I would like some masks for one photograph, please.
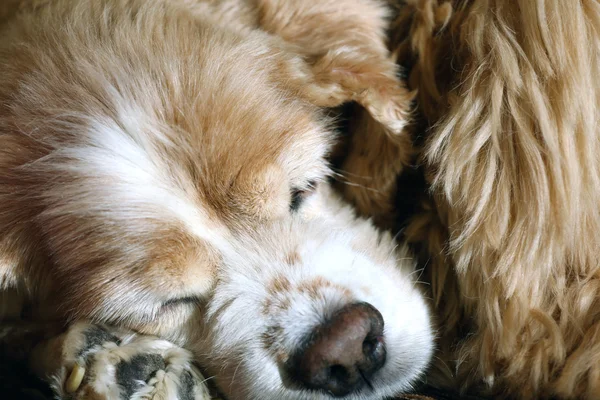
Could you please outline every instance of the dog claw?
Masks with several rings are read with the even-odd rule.
[[[193,354],[171,342],[152,336],[140,335],[130,331],[113,327],[89,324],[85,322],[77,322],[70,326],[67,331],[38,344],[29,362],[37,368],[36,373],[50,384],[56,398],[64,400],[80,400],[92,398],[100,400],[127,400],[136,399],[159,400],[210,400],[211,397],[203,376],[194,363]]]
[[[84,377],[86,371],[84,367],[80,366],[80,365],[76,363],[70,375],[65,384],[65,389],[67,393],[72,393],[76,392],[79,387],[80,387]]]

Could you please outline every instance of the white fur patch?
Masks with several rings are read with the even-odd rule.
[[[176,183],[184,181],[183,177],[169,175],[172,171],[150,141],[141,134],[142,129],[147,135],[150,129],[153,137],[166,146],[174,146],[168,138],[152,127],[151,121],[142,120],[135,122],[133,117],[127,117],[130,129],[126,131],[116,125],[114,121],[93,121],[88,129],[89,143],[75,147],[62,146],[49,157],[60,159],[66,158],[72,161],[53,163],[53,169],[77,177],[86,177],[103,185],[96,188],[92,185],[84,187],[60,187],[83,202],[82,212],[97,212],[122,221],[129,221],[147,218],[153,219],[176,220],[184,224],[192,234],[208,242],[219,240],[220,236],[213,234],[217,226],[211,222],[198,203]]]
[[[289,354],[297,348],[312,330],[345,305],[356,302],[368,302],[380,311],[385,321],[385,338],[388,358],[384,367],[373,376],[373,390],[365,388],[344,398],[351,399],[380,399],[410,388],[412,383],[426,368],[433,351],[433,337],[426,305],[414,282],[413,263],[404,248],[396,248],[390,234],[379,235],[370,223],[343,215],[348,212],[324,186],[312,201],[316,203],[323,202],[331,206],[331,216],[338,215],[337,225],[327,218],[306,218],[300,215],[292,221],[283,221],[263,227],[250,238],[238,239],[236,252],[226,255],[220,283],[216,289],[208,315],[208,339],[194,347],[197,353],[217,370],[216,378],[224,392],[233,399],[329,399],[324,393],[288,388],[281,375],[282,360],[276,354]],[[228,381],[218,375],[218,365],[227,370],[228,357],[235,354],[238,358],[235,369],[236,380]],[[291,265],[285,259],[292,250],[298,253],[298,262]],[[361,244],[367,238],[373,238],[367,251],[362,251]]]

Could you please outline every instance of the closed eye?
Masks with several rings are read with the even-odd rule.
[[[295,188],[292,190],[290,206],[290,211],[294,212],[298,210],[301,206],[305,199],[309,197],[316,189],[316,181],[310,181],[305,188]]]

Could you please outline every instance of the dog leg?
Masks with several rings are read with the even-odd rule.
[[[209,400],[210,396],[203,377],[194,364],[192,354],[170,342],[150,336],[139,335],[129,331],[84,323],[76,323],[70,327],[66,333],[40,343],[33,351],[30,360],[31,366],[37,374],[51,383],[53,390],[59,399],[97,399],[196,400]]]

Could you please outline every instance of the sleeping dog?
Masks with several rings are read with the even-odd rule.
[[[401,135],[412,95],[402,86],[384,40],[388,9],[377,0],[29,0],[5,2],[0,19],[0,290],[24,297],[32,321],[65,321],[67,331],[40,344],[32,354],[32,368],[52,382],[59,397],[73,399],[209,398],[199,368],[229,399],[381,399],[407,389],[424,371],[432,354],[433,335],[426,303],[415,284],[414,265],[405,247],[354,214],[328,187],[329,167],[326,160],[335,135],[324,109],[354,100],[361,105],[394,136]]]

